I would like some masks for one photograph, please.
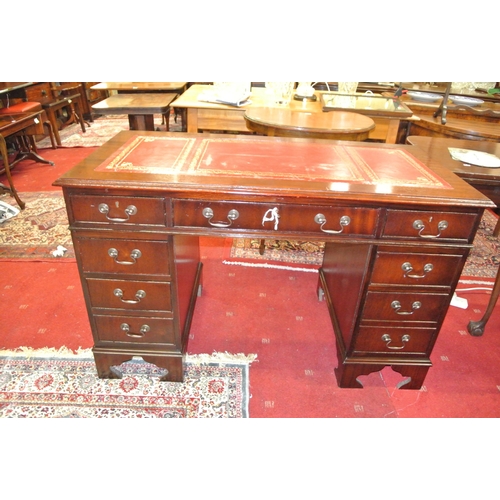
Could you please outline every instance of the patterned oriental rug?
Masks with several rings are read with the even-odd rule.
[[[74,252],[70,233],[68,227],[68,220],[63,196],[61,192],[35,192],[21,193],[21,198],[26,204],[26,208],[16,216],[0,224],[0,258],[14,260],[30,260],[74,259]],[[59,245],[67,249],[57,258],[52,252],[56,252]],[[11,197],[6,193],[0,199],[5,202],[11,204]]]
[[[0,356],[0,418],[247,418],[249,397],[248,380],[249,364],[256,356],[218,354],[210,355],[188,355],[184,383],[160,382],[161,369],[140,359],[125,363],[119,368],[123,373],[122,379],[98,379],[93,358],[90,350],[84,350],[76,355],[56,353],[41,355],[35,351],[13,352]]]
[[[0,225],[0,258],[14,260],[62,260],[75,259],[62,192],[21,193],[21,198],[26,201],[26,209]],[[322,262],[324,243],[318,242],[279,240],[266,240],[266,249],[263,256],[258,251],[260,239],[226,239],[224,263],[230,265],[242,265],[250,267],[272,267],[316,272]],[[485,211],[474,242],[474,247],[464,268],[463,275],[468,276],[494,278],[500,261],[500,247],[499,238],[492,236],[497,218],[491,211]],[[61,254],[53,255],[61,245],[66,250]],[[11,198],[6,193],[0,199],[9,203]]]

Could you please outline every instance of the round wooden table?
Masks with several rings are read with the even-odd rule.
[[[287,108],[274,108],[252,107],[246,110],[244,117],[248,129],[257,133],[268,136],[287,137],[316,138],[334,140],[341,140],[362,141],[367,139],[370,131],[375,128],[375,123],[370,117],[357,113],[340,111],[320,112],[293,111]]]

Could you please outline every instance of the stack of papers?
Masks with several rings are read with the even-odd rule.
[[[221,94],[211,91],[206,91],[198,96],[199,101],[216,103],[228,105],[238,107],[244,106],[250,103],[250,94],[243,95],[227,94]]]

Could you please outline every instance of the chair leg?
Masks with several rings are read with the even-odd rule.
[[[498,237],[500,233],[500,217],[497,221],[496,225],[493,232],[493,236]]]
[[[6,175],[10,186],[10,188],[8,188],[2,184],[0,184],[0,187],[11,193],[14,197],[20,208],[23,209],[25,208],[25,204],[19,197],[14,185],[9,164],[6,142],[3,136],[0,134],[0,153],[3,159],[4,166]]]
[[[60,140],[59,130],[57,122],[57,117],[53,109],[51,108],[46,109],[46,110],[48,118],[52,126],[52,128],[56,142],[57,146],[62,146],[61,139]]]
[[[76,120],[80,125],[83,133],[87,132],[86,131],[85,126],[86,123],[83,118],[83,114],[81,113],[80,106],[78,101],[75,101],[71,106],[73,115],[75,116]]]
[[[44,127],[46,127],[48,131],[48,133],[52,146],[53,149],[57,149],[57,144],[55,138],[54,131],[51,122],[48,120],[47,120],[43,122]]]

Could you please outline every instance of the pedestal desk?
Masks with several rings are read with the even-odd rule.
[[[199,236],[272,238],[326,241],[324,260],[318,275],[318,298],[324,299],[330,313],[338,357],[336,376],[340,387],[363,387],[356,378],[389,366],[406,377],[402,388],[419,389],[431,364],[430,356],[484,209],[493,206],[491,201],[452,173],[436,164],[424,165],[422,151],[410,146],[302,139],[128,131],[124,130],[55,182],[64,193],[80,275],[94,339],[93,352],[100,377],[121,377],[119,365],[137,355],[165,370],[162,380],[183,381],[183,366],[195,304],[201,289],[202,266],[199,256]],[[246,291],[239,289],[243,301]]]

